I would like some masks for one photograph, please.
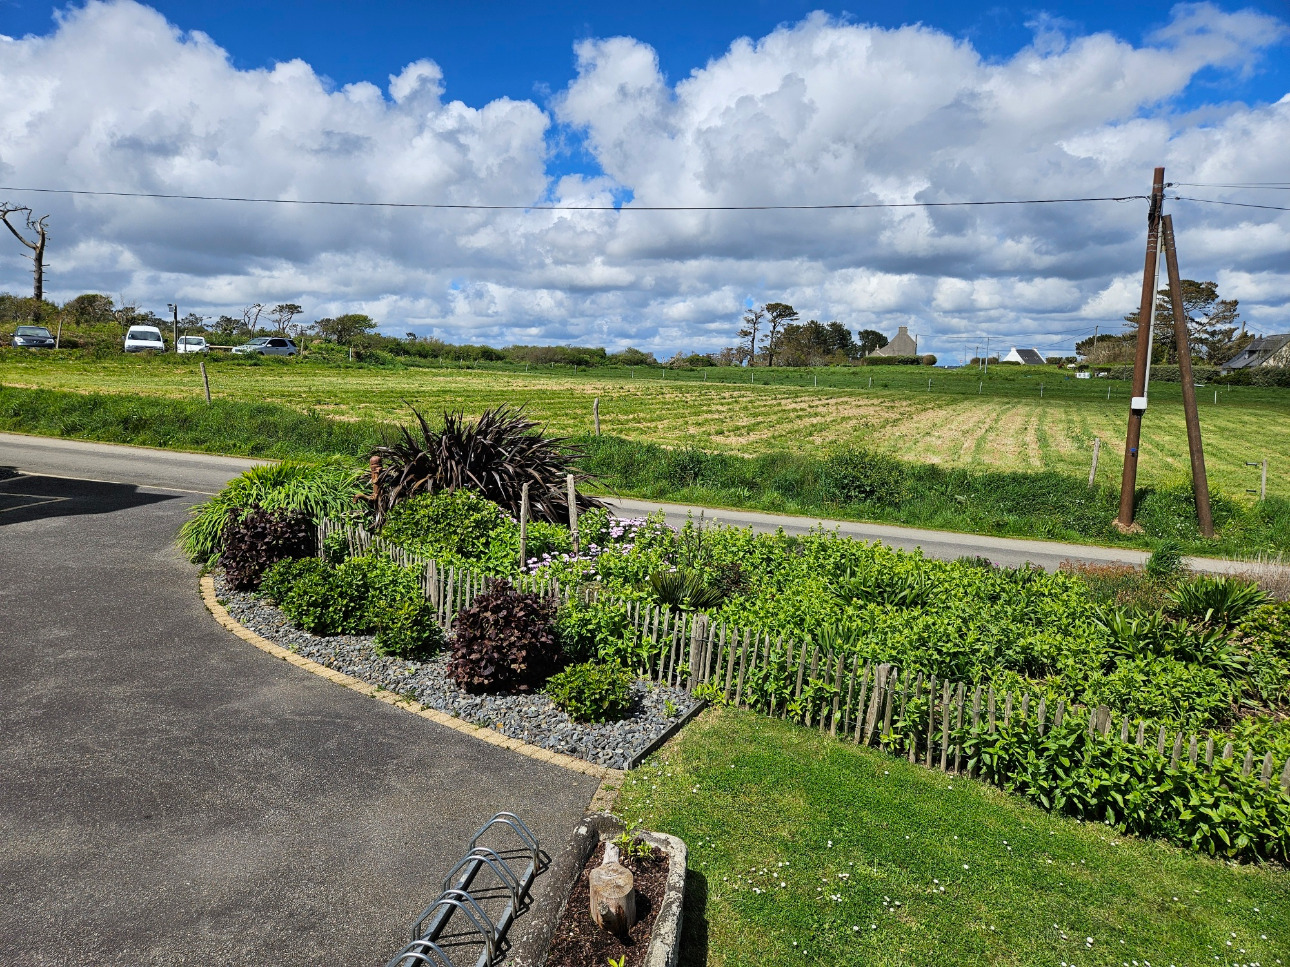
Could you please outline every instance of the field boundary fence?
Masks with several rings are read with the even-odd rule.
[[[641,647],[638,672],[654,682],[780,719],[789,719],[855,744],[880,748],[942,772],[973,775],[979,772],[968,751],[969,737],[995,735],[1004,729],[1034,730],[1040,737],[1073,718],[1087,722],[1087,734],[1154,751],[1176,769],[1184,760],[1192,767],[1212,770],[1216,761],[1239,762],[1242,777],[1256,776],[1266,787],[1276,780],[1283,795],[1290,797],[1290,757],[1280,764],[1270,751],[1260,757],[1248,748],[1116,714],[1106,706],[1087,707],[987,685],[957,682],[921,672],[904,671],[894,664],[865,661],[839,647],[829,647],[711,620],[708,616],[563,585],[546,576],[522,574],[505,578],[514,586],[568,603],[575,594],[622,605]],[[417,555],[355,525],[324,520],[318,526],[319,555],[339,534],[349,554],[381,553],[402,566],[416,570],[423,591],[445,632],[494,578]]]

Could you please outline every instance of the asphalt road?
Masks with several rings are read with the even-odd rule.
[[[919,547],[929,557],[948,559],[979,555],[1009,566],[1032,563],[1053,571],[1062,561],[1143,564],[1148,554],[1135,550],[994,537],[886,525],[684,506],[622,498],[609,501],[621,514],[640,515],[661,509],[670,523],[678,525],[702,512],[705,520],[770,532],[781,527],[788,533],[801,534],[822,526],[862,540],[878,540],[890,546],[912,550]],[[216,493],[227,480],[260,461],[0,433],[0,468],[9,466],[23,471],[176,489],[197,494]],[[1219,572],[1240,567],[1211,559],[1188,559],[1194,569]]]
[[[31,466],[35,453],[52,453],[83,476],[134,477],[135,482],[105,484],[0,471],[0,822],[0,965],[380,965],[389,960],[478,825],[503,808],[523,815],[553,857],[558,855],[587,806],[597,781],[470,738],[318,678],[254,649],[215,624],[198,597],[196,571],[173,548],[174,535],[194,497],[137,485],[139,479],[207,490],[242,465],[208,459],[28,442],[24,451],[5,441],[0,464]],[[550,904],[557,873],[540,876],[535,891],[539,904]]]

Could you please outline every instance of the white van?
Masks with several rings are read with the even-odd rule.
[[[158,327],[139,325],[130,327],[126,334],[124,344],[124,351],[128,353],[146,351],[152,351],[165,352],[165,344],[161,333]]]

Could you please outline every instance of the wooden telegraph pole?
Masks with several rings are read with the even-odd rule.
[[[1146,380],[1151,329],[1153,325],[1160,222],[1164,188],[1164,167],[1154,169],[1153,185],[1148,216],[1148,234],[1141,297],[1130,414],[1126,436],[1119,514],[1116,523],[1121,530],[1127,531],[1133,524],[1138,454],[1139,449],[1142,417],[1146,407]]]
[[[1213,538],[1214,531],[1191,363],[1187,322],[1182,305],[1181,286],[1171,214],[1162,216],[1162,231],[1182,390],[1194,493],[1200,530],[1205,538]]]

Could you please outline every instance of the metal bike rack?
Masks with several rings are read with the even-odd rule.
[[[510,812],[499,812],[480,828],[471,839],[466,856],[455,865],[444,878],[439,896],[420,913],[411,928],[411,942],[388,963],[387,967],[458,967],[439,943],[450,920],[458,913],[468,923],[467,932],[478,935],[483,946],[475,967],[487,967],[495,962],[506,933],[527,903],[532,883],[544,864],[538,840],[518,816]],[[487,915],[479,901],[469,891],[477,876],[486,868],[509,896],[509,902],[495,921]],[[509,861],[497,850],[479,841],[496,827],[507,827],[520,842],[519,853],[528,856],[528,865],[518,874]]]

